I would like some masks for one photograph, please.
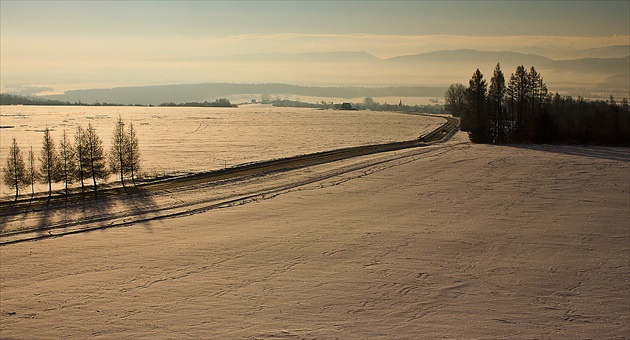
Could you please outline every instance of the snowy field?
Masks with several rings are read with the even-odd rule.
[[[385,112],[321,110],[293,108],[277,108],[267,105],[245,105],[238,108],[178,108],[156,107],[90,107],[0,106],[0,125],[8,128],[0,128],[0,161],[4,166],[13,137],[15,137],[25,158],[32,145],[36,157],[41,147],[44,129],[48,127],[53,130],[52,137],[58,143],[64,129],[73,137],[78,124],[86,127],[91,122],[108,150],[116,119],[121,116],[126,123],[132,120],[139,136],[142,167],[148,176],[205,171],[251,162],[309,153],[344,147],[413,139],[436,128],[445,121],[440,118]],[[0,187],[0,196],[10,196],[14,191],[2,183]],[[43,185],[38,190],[46,190]]]
[[[215,186],[184,188],[150,198],[152,205],[158,207],[181,201],[203,204],[202,198],[223,191],[256,190],[269,193],[224,206],[192,211],[175,218],[158,218],[137,224],[0,247],[0,339],[102,338],[107,339],[167,338],[188,339],[221,338],[329,339],[534,338],[566,339],[630,338],[630,155],[627,148],[567,146],[498,146],[469,144],[461,132],[446,144],[357,158]],[[321,180],[272,192],[268,188],[323,174]]]

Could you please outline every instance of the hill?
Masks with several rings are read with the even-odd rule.
[[[167,102],[181,103],[199,101],[212,101],[218,98],[241,94],[264,95],[271,96],[281,94],[291,94],[301,96],[306,96],[336,98],[376,97],[393,96],[410,97],[415,96],[440,97],[444,95],[445,87],[428,87],[418,86],[396,87],[314,87],[283,84],[242,84],[220,83],[207,83],[203,84],[185,84],[129,87],[123,87],[104,89],[91,89],[67,91],[60,95],[42,96],[47,99],[74,102],[93,103],[98,101],[129,104],[157,105]]]
[[[620,80],[622,75],[630,74],[630,56],[622,54],[630,50],[626,45],[603,48],[575,50],[575,55],[590,56],[586,58],[554,59],[537,54],[508,51],[480,51],[471,49],[445,50],[382,59],[365,52],[278,53],[250,54],[216,57],[200,56],[187,61],[201,70],[207,67],[208,78],[233,78],[228,73],[247,70],[245,78],[254,79],[273,79],[272,82],[239,83],[225,82],[202,82],[191,84],[159,85],[73,90],[61,94],[44,96],[42,98],[61,101],[91,103],[102,102],[129,104],[156,105],[166,102],[178,103],[212,101],[223,97],[238,96],[256,98],[262,95],[271,96],[283,96],[288,95],[347,99],[351,98],[395,96],[402,97],[441,97],[449,84],[457,82],[465,83],[473,71],[478,68],[489,77],[496,63],[500,63],[507,76],[519,65],[535,66],[552,89],[589,97],[589,93],[603,93],[617,97],[630,97],[630,87],[627,82]],[[290,85],[284,81],[302,84],[338,84],[338,86],[322,86]],[[355,86],[355,84],[374,84],[378,87]],[[219,72],[223,76],[214,76]]]

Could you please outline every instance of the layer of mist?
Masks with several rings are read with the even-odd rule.
[[[245,54],[229,56],[201,56],[193,58],[143,60],[124,68],[104,66],[96,72],[81,68],[88,66],[77,65],[74,72],[66,74],[55,70],[55,76],[62,80],[57,84],[4,85],[3,92],[32,95],[39,93],[50,99],[87,103],[102,102],[154,105],[169,101],[176,102],[214,100],[220,97],[243,94],[292,95],[334,98],[352,98],[372,96],[442,96],[444,88],[453,83],[466,83],[476,68],[489,75],[498,62],[508,75],[519,65],[534,66],[543,76],[551,91],[594,99],[612,96],[630,98],[630,45],[603,48],[574,50],[548,48],[551,55],[576,56],[572,58],[556,59],[538,54],[507,51],[481,51],[469,49],[446,50],[382,59],[365,52],[284,53]],[[59,86],[67,88],[82,81],[84,86],[75,86],[61,94],[51,91],[54,86],[59,92]],[[76,74],[98,74],[90,79],[77,80]],[[16,77],[11,70],[3,71],[3,78],[10,80]],[[374,88],[379,88],[389,93],[374,93]],[[277,84],[295,84],[300,86],[279,85]]]

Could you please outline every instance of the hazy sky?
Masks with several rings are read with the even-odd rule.
[[[0,0],[0,29],[1,85],[3,89],[16,85],[47,86],[58,88],[71,88],[86,84],[142,84],[199,81],[203,77],[191,78],[186,76],[185,66],[172,61],[207,56],[276,52],[366,51],[382,58],[437,50],[470,47],[487,50],[523,49],[529,46],[598,47],[630,43],[630,1],[350,1],[39,1],[14,1]],[[157,64],[155,60],[171,60],[170,67]],[[181,79],[177,77],[178,67],[182,67]]]

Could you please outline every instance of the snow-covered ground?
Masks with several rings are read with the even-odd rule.
[[[325,173],[333,174],[310,184],[295,186],[226,206],[195,210],[175,218],[159,218],[132,225],[0,247],[0,338],[111,338],[328,338],[630,338],[630,155],[627,148],[567,146],[509,146],[471,145],[461,132],[447,144],[370,156],[254,178],[238,183],[190,188],[157,196],[151,203],[157,207],[179,200],[203,205],[203,196],[258,186],[262,190]]]
[[[53,130],[52,137],[58,144],[64,129],[73,139],[77,124],[86,128],[90,122],[108,150],[116,120],[120,116],[126,122],[132,121],[138,133],[143,171],[149,175],[206,171],[251,162],[303,154],[345,147],[414,139],[444,123],[444,119],[440,118],[385,112],[321,110],[293,108],[278,108],[267,105],[245,105],[238,108],[182,108],[158,107],[0,106],[0,126],[12,128],[0,128],[0,163],[4,165],[14,136],[24,157],[32,146],[36,158],[40,152],[44,129],[48,127]],[[13,190],[0,181],[0,197],[13,195]],[[37,191],[45,191],[47,187],[40,185]],[[55,189],[63,188],[60,183]]]

